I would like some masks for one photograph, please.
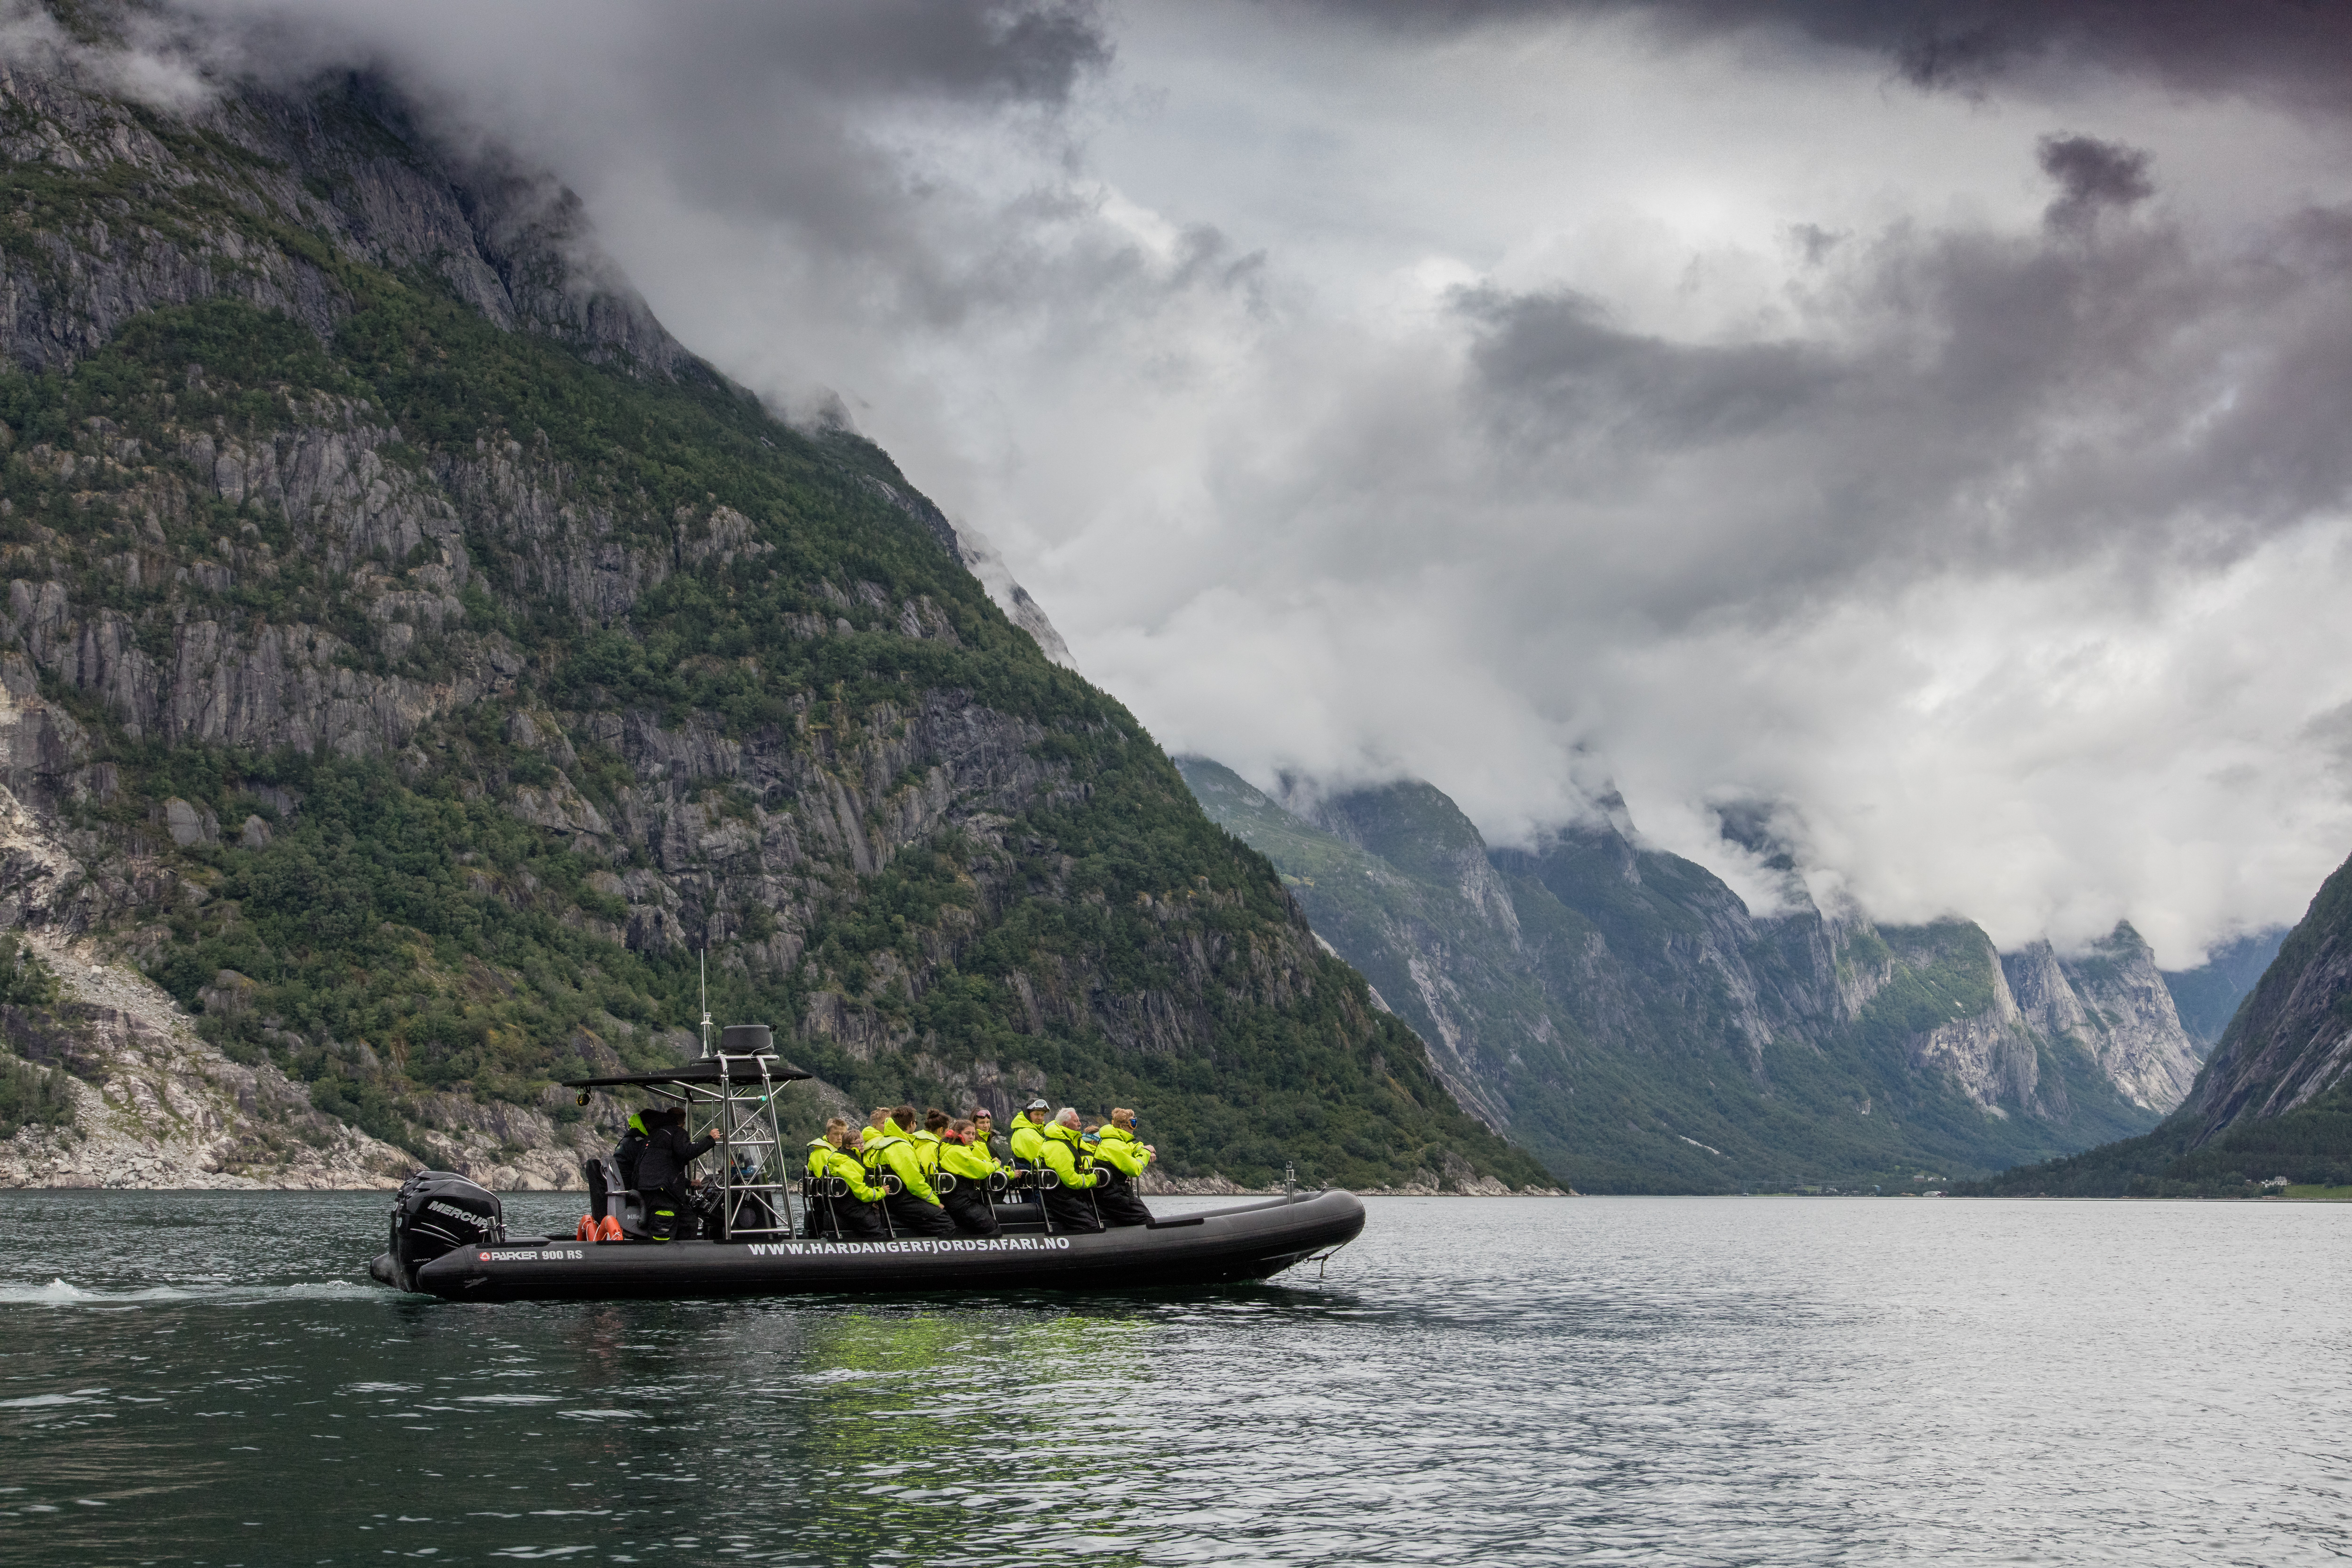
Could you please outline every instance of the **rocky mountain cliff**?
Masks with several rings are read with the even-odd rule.
[[[2126,1099],[2143,1109],[2163,1113],[2179,1105],[2193,1083],[2197,1062],[2194,1047],[2178,1016],[2170,988],[2156,965],[2153,951],[2127,922],[2081,955],[2061,960],[2045,941],[2002,957],[2002,967],[2025,1023],[2046,1037],[2071,1039],[2087,1051]]]
[[[772,1022],[820,1080],[795,1112],[893,1099],[1139,1104],[1176,1173],[1261,1182],[1292,1162],[1310,1179],[1459,1187],[1539,1182],[1540,1171],[1454,1106],[1414,1039],[1316,939],[1267,864],[1206,821],[1167,760],[1118,704],[1055,665],[983,592],[951,527],[877,447],[842,430],[789,428],[684,350],[594,256],[575,203],[546,178],[446,150],[376,83],[345,79],[297,93],[227,84],[206,104],[166,110],[113,93],[102,26],[77,9],[82,52],[0,63],[0,804],[16,825],[0,860],[0,918],[60,963],[135,963],[182,1011],[157,1016],[188,1093],[216,1108],[222,1135],[175,1142],[168,1107],[147,1118],[149,1144],[225,1178],[310,1180],[318,1160],[261,1158],[251,1102],[341,1153],[336,1179],[377,1179],[418,1158],[512,1184],[569,1182],[580,1150],[611,1135],[609,1105],[583,1113],[551,1079],[675,1058],[694,1015],[694,953],[709,949],[715,1012]],[[91,1090],[113,1105],[124,1048],[70,995],[46,1020],[5,1018],[0,1180],[86,1180],[64,1155]]]
[[[2004,958],[1973,924],[1885,929],[1799,901],[1787,912],[1762,919],[1703,867],[1644,845],[1620,800],[1604,803],[1604,819],[1552,834],[1530,847],[1492,849],[1446,796],[1423,782],[1276,801],[1211,760],[1185,757],[1179,766],[1211,814],[1276,862],[1319,933],[1370,977],[1378,994],[1430,1042],[1432,1058],[1463,1102],[1582,1186],[1700,1189],[1981,1171],[2148,1127],[2189,1090],[2195,1059],[2147,944],[2126,925],[2082,956],[2061,958],[2044,943]]]
[[[1987,1193],[2061,1195],[2254,1195],[2295,1183],[2352,1188],[2352,860],[2322,886],[2304,919],[2279,942],[2275,957],[2234,1014],[2183,1102],[2155,1131],[2066,1158],[2008,1171],[1977,1189]]]
[[[2277,1119],[2310,1105],[2352,1082],[2352,860],[2324,883],[2302,921],[2284,939],[2275,958],[2232,1018],[2179,1115],[2191,1150],[2204,1146],[2237,1124]]]

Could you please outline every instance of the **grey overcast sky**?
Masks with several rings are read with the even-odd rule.
[[[1883,921],[1974,917],[2003,944],[2085,942],[2128,917],[2178,965],[2234,930],[2293,919],[2352,845],[2352,8],[2260,0],[1772,0],[1642,4],[844,1],[827,5],[189,0],[278,68],[364,60],[404,80],[449,134],[510,145],[580,191],[607,247],[688,344],[785,407],[837,395],[959,522],[986,535],[1060,626],[1085,672],[1128,701],[1167,747],[1339,784],[1416,773],[1448,790],[1498,842],[1575,817],[1612,781],[1646,832],[1768,901],[1769,881],[1717,831],[1725,807],[1765,815],[1821,896],[1849,896]]]

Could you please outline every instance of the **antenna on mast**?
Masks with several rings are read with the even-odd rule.
[[[699,968],[702,1013],[700,1023],[702,1058],[708,1059],[711,1055],[711,1036],[712,1021],[708,1009],[707,963],[707,946],[699,958]]]

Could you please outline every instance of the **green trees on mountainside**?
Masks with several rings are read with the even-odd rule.
[[[2155,1116],[2126,1101],[2080,1044],[1999,1021],[2003,982],[1999,955],[1979,928],[1958,921],[1915,928],[1829,928],[1816,914],[1756,922],[1732,891],[1696,863],[1635,846],[1611,827],[1559,834],[1531,850],[1491,850],[1453,803],[1428,784],[1412,780],[1286,808],[1209,759],[1183,758],[1179,765],[1213,816],[1269,856],[1323,933],[1425,1039],[1459,1092],[1580,1191],[1669,1193],[1894,1183],[1971,1173],[2147,1128]],[[1995,1111],[1969,1095],[1939,1061],[1920,1060],[1921,1044],[1957,1024],[1982,1028],[1973,1047],[2031,1064],[2032,1102]],[[1851,1014],[1839,1012],[1838,986],[1867,997]]]
[[[2188,1126],[2176,1119],[2147,1135],[2105,1144],[2075,1155],[2013,1168],[1952,1189],[1966,1195],[2057,1197],[2260,1197],[2273,1184],[2352,1186],[2352,1088],[2340,1086],[2282,1116],[2242,1122],[2207,1144],[2191,1149]]]
[[[511,1106],[562,1127],[582,1114],[553,1079],[672,1059],[697,1011],[697,949],[709,947],[712,1011],[778,1025],[785,1051],[856,1102],[939,1100],[1035,1082],[1086,1108],[1138,1104],[1174,1172],[1265,1182],[1293,1163],[1307,1178],[1370,1186],[1433,1177],[1542,1182],[1541,1168],[1465,1118],[1429,1070],[1418,1040],[1371,1007],[1359,976],[1315,952],[1271,867],[1204,818],[1168,761],[1117,701],[1048,661],[989,601],[884,453],[845,431],[793,429],[698,363],[659,374],[619,349],[495,324],[433,270],[369,264],[323,224],[289,221],[283,164],[130,109],[188,178],[116,163],[19,174],[0,242],[43,288],[63,233],[93,216],[147,247],[244,245],[312,272],[335,302],[329,327],[221,297],[134,313],[67,368],[0,374],[0,547],[17,591],[0,658],[59,719],[37,793],[86,867],[89,904],[228,1052],[309,1083],[313,1104],[420,1152],[457,1102]],[[425,156],[381,127],[362,152],[415,174]],[[315,732],[315,746],[223,741],[223,713],[252,732]],[[370,718],[324,740],[332,705]],[[341,199],[324,175],[299,201]]]

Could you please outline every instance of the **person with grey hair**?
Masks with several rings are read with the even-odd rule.
[[[1063,1107],[1043,1131],[1042,1163],[1055,1173],[1059,1184],[1045,1195],[1049,1218],[1056,1229],[1090,1233],[1105,1229],[1091,1191],[1102,1180],[1102,1173],[1094,1169],[1094,1156],[1082,1141],[1079,1115],[1074,1107]]]

